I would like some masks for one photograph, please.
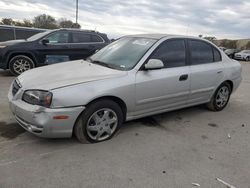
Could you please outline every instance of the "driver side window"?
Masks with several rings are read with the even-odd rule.
[[[162,61],[164,65],[164,68],[168,68],[185,66],[186,64],[186,60],[185,41],[182,39],[175,39],[173,40],[169,40],[165,41],[154,51],[152,57],[151,55],[151,59],[158,59]]]
[[[46,39],[48,39],[50,44],[55,44],[60,43],[58,44],[63,43],[69,43],[69,33],[67,32],[56,32],[52,34],[47,37]]]

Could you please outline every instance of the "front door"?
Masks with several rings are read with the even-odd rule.
[[[160,46],[154,51],[150,57],[150,59],[157,59],[161,60],[164,64],[164,68],[155,70],[141,70],[137,72],[136,77],[136,115],[148,113],[153,113],[159,111],[181,107],[186,105],[188,99],[190,88],[189,67],[186,62],[186,58],[185,39],[170,39],[172,40],[167,40],[160,44]]]
[[[69,50],[70,44],[69,46],[70,39],[70,35],[68,31],[56,31],[45,38],[50,42],[46,44],[39,44],[39,49],[38,47],[39,55],[39,59],[41,59],[41,63],[48,64],[52,64],[67,61],[71,60],[70,59],[70,48]]]

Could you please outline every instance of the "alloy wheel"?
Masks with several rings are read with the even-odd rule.
[[[97,141],[101,141],[107,139],[112,136],[116,129],[118,124],[118,119],[117,115],[113,110],[108,108],[103,108],[105,109],[101,109],[93,113],[90,117],[87,123],[86,130],[89,137],[93,140]]]
[[[220,88],[216,96],[215,102],[218,107],[220,108],[224,107],[227,103],[229,99],[230,93],[229,88],[226,86],[224,86]]]
[[[26,71],[31,69],[32,68],[29,61],[25,59],[21,58],[18,59],[14,62],[13,67],[14,71],[18,73],[19,74],[20,74]]]

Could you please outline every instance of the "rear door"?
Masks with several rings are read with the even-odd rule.
[[[70,46],[71,54],[70,59],[74,60],[79,59],[84,59],[95,53],[95,51],[101,48],[104,44],[104,40],[97,34],[93,33],[88,33],[79,31],[76,31],[72,32],[72,41]]]
[[[136,107],[137,115],[148,113],[153,113],[162,110],[181,107],[186,105],[188,98],[190,90],[189,66],[187,65],[186,60],[187,55],[185,49],[186,47],[184,39],[169,39],[171,40],[164,41],[151,55],[150,59],[157,59],[161,60],[164,64],[164,68],[155,70],[141,70],[137,72],[136,77]]]
[[[215,90],[222,81],[224,76],[224,68],[220,52],[213,46],[207,42],[200,40],[192,39],[188,39],[189,52],[190,56],[190,65],[191,63],[190,69],[191,73],[190,77],[191,81],[191,91],[189,99],[189,103],[194,104],[199,103],[208,102]]]

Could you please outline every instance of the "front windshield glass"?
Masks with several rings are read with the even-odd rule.
[[[100,50],[89,58],[94,64],[95,62],[108,67],[123,70],[129,70],[133,68],[139,61],[147,51],[156,41],[155,39],[146,38],[132,37],[127,37],[117,40],[119,41],[114,42]]]
[[[50,33],[52,31],[47,31],[39,33],[38,33],[28,38],[27,41],[34,41],[39,39]]]

